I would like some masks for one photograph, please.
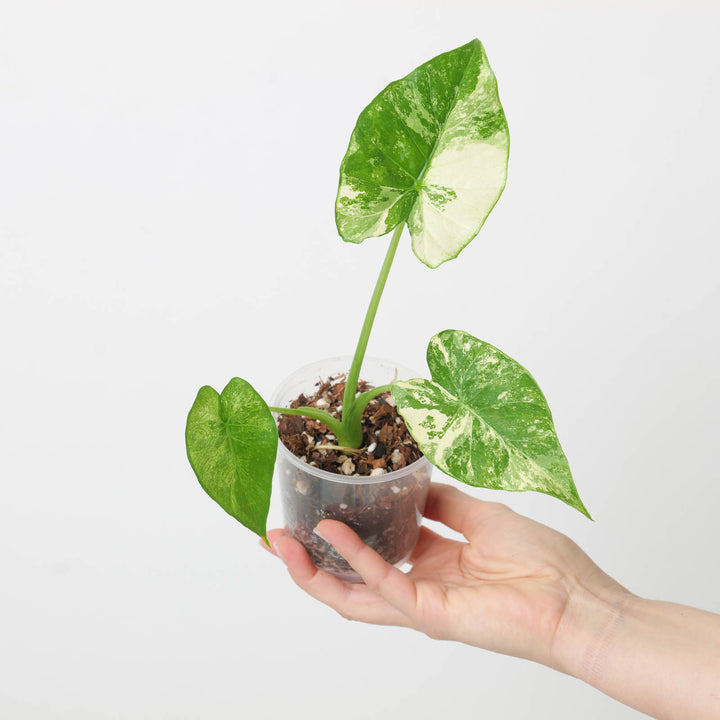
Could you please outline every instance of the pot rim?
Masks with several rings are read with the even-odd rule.
[[[278,453],[277,460],[283,459],[289,462],[297,468],[322,480],[339,483],[359,485],[384,483],[401,479],[432,465],[424,455],[405,467],[375,476],[348,476],[341,473],[330,472],[311,465],[295,455],[278,438]],[[285,378],[281,384],[277,387],[273,395],[273,405],[279,407],[281,398],[281,391],[291,378],[305,372],[309,373],[323,365],[334,366],[340,368],[347,367],[347,371],[340,369],[329,374],[348,372],[352,361],[352,356],[337,356],[319,360],[305,365],[297,369]],[[379,357],[365,356],[361,371],[367,364],[376,364],[396,367],[399,373],[412,377],[418,376],[414,371],[400,364]],[[280,413],[272,412],[276,421]],[[317,379],[322,379],[318,374]]]

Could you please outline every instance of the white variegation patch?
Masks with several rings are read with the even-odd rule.
[[[452,421],[447,427],[445,432],[436,444],[435,455],[442,466],[448,466],[459,463],[465,466],[464,473],[472,473],[472,456],[470,452],[463,452],[461,457],[457,460],[452,457],[458,448],[471,444],[473,433],[473,418],[469,413],[463,412],[461,408],[457,405]]]
[[[424,186],[439,185],[452,188],[457,195],[441,209],[429,201],[426,192],[421,191],[408,217],[408,227],[412,236],[413,252],[428,266],[435,267],[456,256],[474,238],[497,201],[505,184],[508,153],[506,148],[487,144],[476,143],[449,148],[445,151],[434,155],[424,179]]]

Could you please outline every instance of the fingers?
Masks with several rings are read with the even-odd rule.
[[[318,594],[331,599],[337,593],[337,589],[332,581],[334,578],[328,574],[318,570],[312,562],[303,546],[293,538],[283,534],[273,542],[273,550],[285,563],[292,578],[296,583],[314,597],[321,599]]]
[[[319,523],[314,532],[331,544],[347,561],[362,578],[368,588],[375,591],[391,605],[408,618],[412,618],[416,614],[417,598],[415,585],[408,576],[384,560],[378,553],[363,542],[355,532],[341,522],[333,520],[324,520]]]
[[[490,515],[507,510],[506,506],[496,503],[482,501],[472,497],[449,485],[435,483],[431,483],[424,514],[429,519],[440,522],[462,534],[469,539],[480,523]]]
[[[308,594],[332,608],[345,618],[376,624],[409,626],[408,619],[401,613],[386,602],[383,598],[366,586],[345,583],[330,574],[315,567],[301,543],[291,537],[286,536],[281,529],[267,532],[274,551],[285,563],[293,581]]]

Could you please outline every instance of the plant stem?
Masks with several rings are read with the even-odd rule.
[[[382,294],[399,242],[400,237],[404,228],[404,223],[400,223],[394,231],[368,307],[347,380],[343,401],[342,422],[342,441],[340,435],[337,440],[343,445],[350,447],[360,447],[362,440],[362,429],[360,423],[363,406],[358,416],[356,409],[356,394],[360,371],[367,347],[369,338]]]
[[[269,407],[270,412],[287,415],[296,415],[311,418],[319,421],[325,424],[331,432],[338,436],[342,434],[343,430],[341,421],[321,409],[304,406],[296,408],[289,408]]]
[[[354,410],[357,415],[361,416],[366,407],[375,397],[391,390],[394,383],[390,383],[385,385],[377,386],[361,394],[357,397],[353,406]]]

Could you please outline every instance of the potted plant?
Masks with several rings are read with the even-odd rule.
[[[270,407],[247,381],[233,377],[221,393],[208,386],[201,388],[187,418],[186,439],[188,458],[203,489],[229,513],[264,539],[280,433],[282,441],[277,466],[288,528],[303,542],[316,563],[348,581],[358,578],[311,530],[323,516],[344,520],[391,562],[402,562],[414,545],[432,464],[459,481],[481,487],[516,491],[535,490],[557,497],[590,517],[575,487],[544,396],[529,372],[502,351],[462,330],[444,330],[431,339],[426,353],[431,379],[416,378],[391,363],[364,362],[368,340],[380,300],[403,230],[407,227],[416,257],[432,269],[453,258],[476,236],[505,187],[510,136],[494,77],[481,42],[474,40],[423,64],[405,77],[387,86],[360,114],[341,165],[335,212],[339,235],[349,243],[392,233],[353,357],[306,368],[282,385]]]

